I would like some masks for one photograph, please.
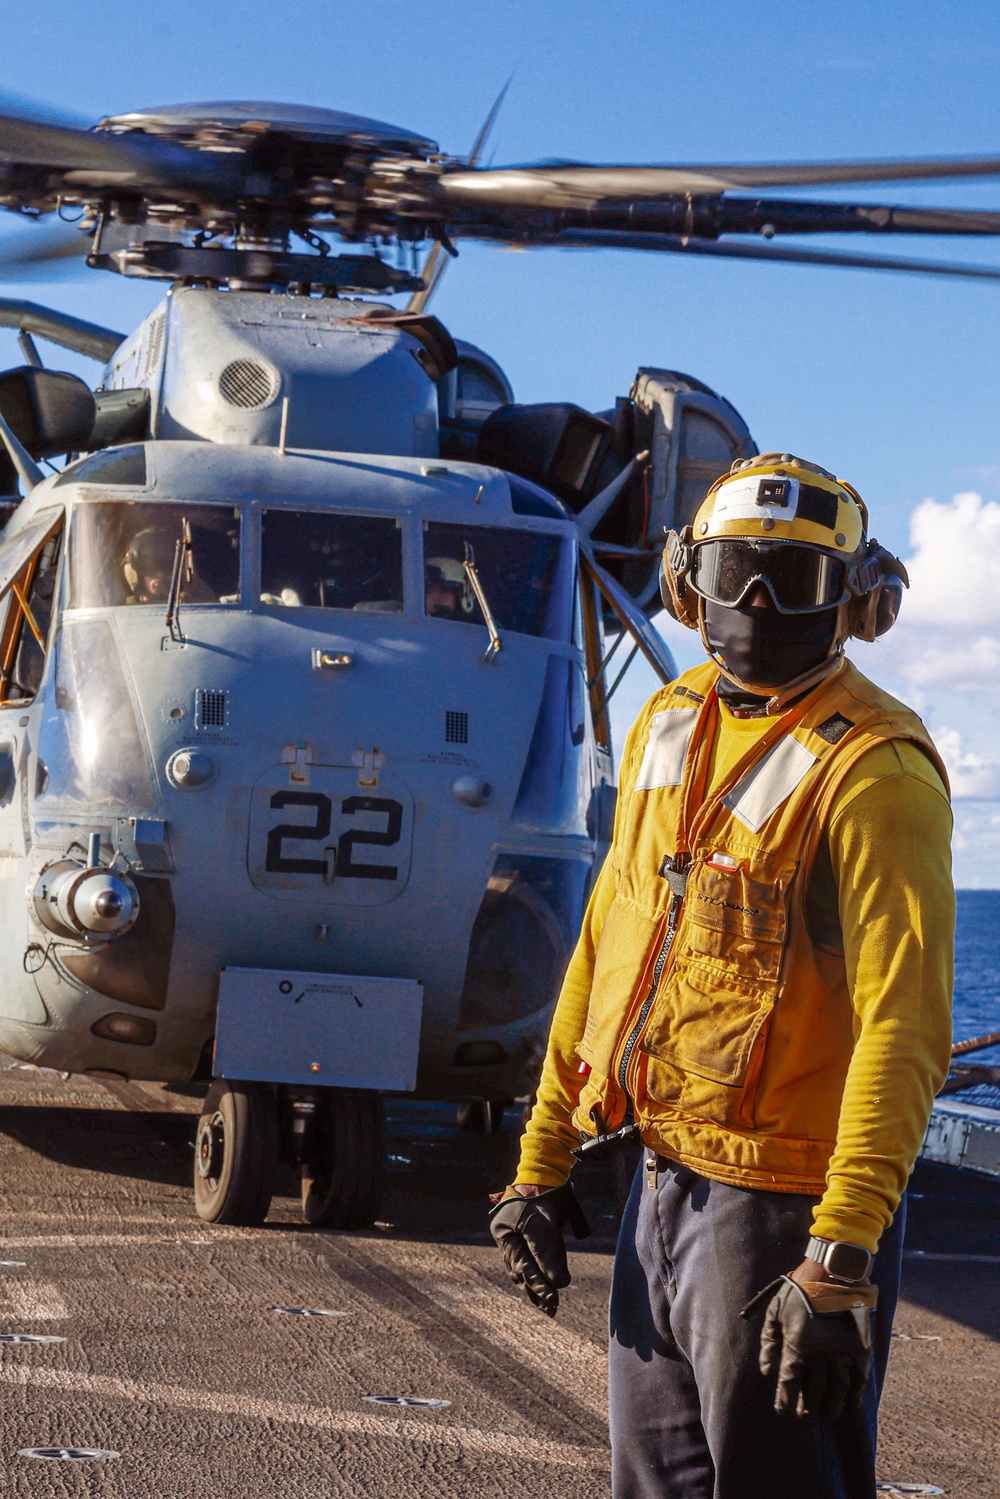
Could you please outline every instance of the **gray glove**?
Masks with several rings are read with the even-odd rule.
[[[820,1420],[835,1420],[847,1406],[859,1407],[871,1364],[871,1313],[877,1302],[878,1288],[873,1285],[848,1286],[834,1282],[799,1283],[784,1275],[753,1298],[741,1315],[748,1318],[764,1301],[768,1300],[760,1341],[760,1370],[766,1376],[776,1375],[775,1411]]]
[[[503,1253],[508,1273],[513,1282],[523,1288],[530,1301],[550,1317],[555,1317],[559,1302],[558,1290],[570,1284],[563,1229],[568,1223],[578,1240],[590,1235],[590,1227],[569,1182],[533,1197],[509,1196],[496,1204],[490,1214],[490,1232]]]

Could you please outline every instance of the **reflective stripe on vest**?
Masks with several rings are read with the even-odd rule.
[[[689,709],[670,709],[653,716],[635,788],[638,791],[680,786],[683,782],[687,753],[699,714],[699,708]]]
[[[723,803],[747,828],[756,833],[797,787],[818,759],[792,736],[788,736],[777,743],[741,780],[723,799]]]

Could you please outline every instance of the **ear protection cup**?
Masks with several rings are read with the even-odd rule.
[[[659,567],[659,586],[661,599],[667,612],[677,621],[692,630],[699,630],[698,598],[687,589],[684,579],[687,569],[692,530],[688,525],[679,535],[673,530],[668,532]]]
[[[902,562],[874,539],[868,545],[859,573],[876,574],[876,579],[872,587],[860,595],[848,605],[849,634],[870,642],[886,634],[895,622],[901,606],[903,589],[909,587],[908,575]]]
[[[902,578],[893,573],[885,577],[877,600],[874,633],[877,638],[887,633],[897,619],[902,600],[904,584]]]

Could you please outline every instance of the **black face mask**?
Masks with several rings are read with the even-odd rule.
[[[837,625],[838,607],[810,613],[790,615],[781,613],[772,606],[752,607],[745,603],[735,607],[728,607],[706,600],[704,605],[706,633],[711,646],[731,673],[742,681],[777,689],[820,664],[829,656]],[[740,691],[723,680],[718,689],[728,702]]]

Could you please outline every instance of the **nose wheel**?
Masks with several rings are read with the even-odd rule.
[[[385,1157],[385,1114],[381,1096],[373,1090],[320,1089],[314,1131],[307,1156],[302,1163],[302,1211],[308,1223],[340,1228],[368,1227],[378,1219],[383,1192]]]
[[[490,1135],[499,1133],[502,1128],[505,1110],[510,1104],[510,1100],[471,1099],[462,1101],[457,1105],[456,1122],[459,1128],[473,1134]]]
[[[277,1104],[274,1089],[267,1084],[217,1079],[209,1090],[198,1124],[195,1145],[194,1196],[197,1215],[206,1222],[251,1225],[265,1221],[273,1193],[278,1154]]]

